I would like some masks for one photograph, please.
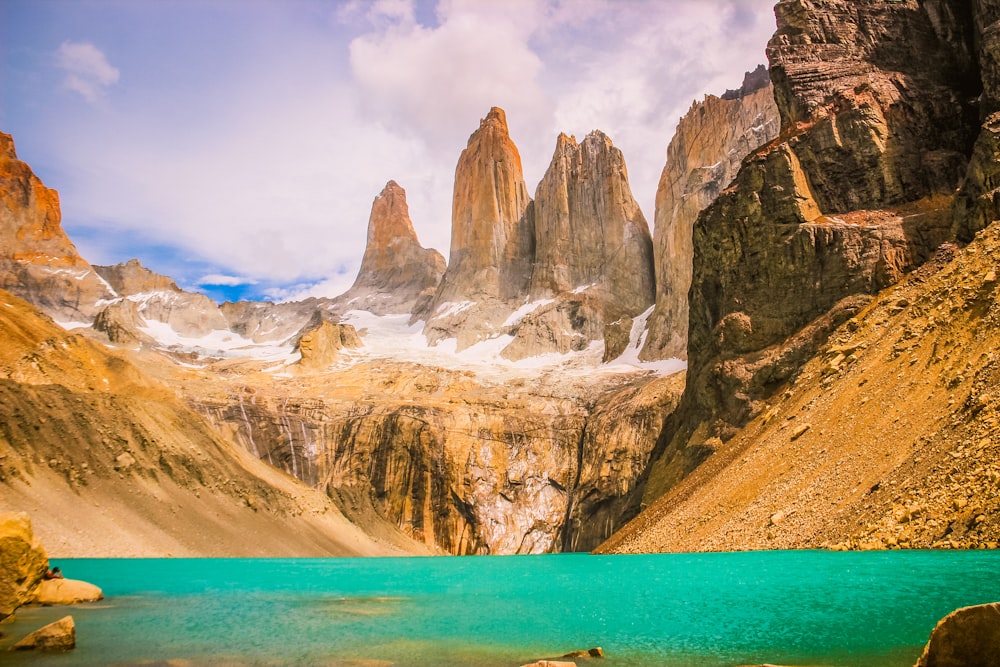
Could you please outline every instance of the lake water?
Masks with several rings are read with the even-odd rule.
[[[0,626],[0,649],[45,622],[72,613],[77,626],[78,649],[71,653],[50,656],[0,653],[0,663],[31,665],[187,664],[202,665],[285,665],[512,666],[595,646],[605,649],[605,667],[741,665],[766,662],[786,664],[912,666],[936,621],[957,607],[1000,600],[1000,552],[888,552],[842,553],[803,551],[631,556],[560,555],[556,556],[358,559],[185,559],[57,560],[67,576],[100,584],[108,598],[101,603],[70,608],[29,608],[18,611],[16,624]]]

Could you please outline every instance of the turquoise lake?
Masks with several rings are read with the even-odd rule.
[[[513,666],[600,645],[607,657],[599,663],[608,667],[760,664],[912,666],[936,621],[957,607],[1000,600],[1000,552],[887,552],[841,553],[802,551],[630,556],[556,555],[552,556],[347,559],[53,559],[69,576],[101,585],[107,600],[89,606],[20,609],[15,623],[0,626],[0,649],[44,623],[72,613],[77,627],[78,649],[64,655],[0,654],[0,662],[27,665],[152,665],[172,660],[195,665],[284,665]]]

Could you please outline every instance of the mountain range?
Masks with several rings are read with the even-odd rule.
[[[61,227],[58,197],[16,156],[12,138],[0,133],[0,282],[5,346],[0,374],[7,396],[0,450],[4,505],[31,512],[37,533],[60,555],[111,555],[118,547],[100,538],[114,530],[124,555],[419,553],[473,554],[802,547],[994,546],[1000,538],[992,340],[1000,150],[1000,13],[986,0],[915,2],[781,0],[766,67],[747,74],[741,87],[694,103],[669,141],[651,231],[630,190],[624,157],[605,133],[557,137],[550,165],[531,198],[502,108],[490,108],[457,160],[448,261],[417,240],[402,186],[390,180],[373,202],[364,257],[354,286],[338,297],[283,303],[215,303],[132,261],[96,267],[81,257]],[[268,536],[242,545],[245,534]]]

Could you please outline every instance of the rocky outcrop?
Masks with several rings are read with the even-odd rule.
[[[995,663],[997,657],[1000,653],[1000,602],[961,608],[951,613],[939,622],[930,635],[929,641],[915,667],[960,667],[987,666]]]
[[[647,336],[641,354],[641,359],[687,358],[688,294],[691,284],[693,248],[692,230],[697,216],[733,181],[745,156],[778,136],[780,122],[767,69],[761,67],[747,74],[740,89],[727,91],[720,98],[709,94],[700,102],[696,102],[680,121],[667,149],[667,161],[661,175],[656,195],[654,248],[656,255],[656,305],[649,319]]]
[[[456,169],[452,213],[452,237],[448,266],[435,297],[425,329],[428,339],[433,343],[445,338],[457,338],[460,349],[496,333],[501,323],[522,303],[529,284],[534,256],[534,226],[531,202],[523,177],[519,152],[510,137],[504,110],[494,107],[481,122],[478,130],[473,133],[459,159]]]
[[[311,321],[301,332],[296,349],[301,355],[300,366],[309,369],[321,369],[327,367],[336,360],[341,350],[361,347],[363,344],[356,330],[352,325],[332,322],[325,318],[321,311],[317,311]]]
[[[67,651],[76,648],[76,638],[75,625],[72,616],[66,616],[35,631],[26,636],[13,645],[11,649],[15,651],[36,650],[50,652]]]
[[[104,334],[112,344],[131,346],[154,341],[140,330],[147,324],[139,313],[137,304],[133,301],[126,299],[118,299],[107,306],[98,313],[92,325],[94,330]]]
[[[962,178],[980,124],[974,103],[982,88],[975,65],[968,3],[951,2],[935,4],[786,0],[775,7],[779,28],[767,47],[775,98],[783,124],[779,138],[748,156],[732,186],[699,216],[693,231],[694,253],[690,302],[687,386],[683,405],[664,430],[656,459],[674,459],[675,481],[717,448],[711,438],[726,440],[764,407],[763,400],[789,380],[835,327],[858,310],[858,297],[878,292],[927,259],[940,244],[951,238],[952,197]]]
[[[80,255],[61,227],[61,214],[57,192],[44,186],[28,165],[18,159],[11,136],[0,132],[0,287],[29,300],[55,319],[70,322],[89,322],[99,310],[98,301],[115,297],[110,288]]]
[[[373,203],[368,226],[367,242],[359,273],[350,290],[336,299],[347,309],[367,310],[376,314],[405,313],[425,314],[445,271],[445,259],[436,250],[422,248],[410,220],[405,191],[394,181],[389,181]]]
[[[154,292],[182,292],[174,280],[143,267],[139,260],[133,258],[124,263],[108,266],[95,265],[94,268],[120,296],[134,296]]]
[[[647,223],[630,191],[624,157],[604,133],[595,130],[579,145],[574,138],[560,133],[551,163],[537,189],[534,205],[535,261],[531,276],[529,301],[554,301],[537,309],[512,331],[516,341],[503,352],[508,358],[517,359],[551,351],[583,350],[591,341],[603,339],[604,324],[637,316],[652,305],[654,297],[652,244]]]
[[[29,516],[25,513],[0,512],[0,620],[12,614],[20,606],[33,600],[37,588],[48,568],[48,558],[43,548],[34,535]]]

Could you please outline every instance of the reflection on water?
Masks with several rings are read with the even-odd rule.
[[[597,557],[582,555],[470,558],[190,560],[61,560],[66,575],[91,581],[103,587],[107,599],[100,604],[70,608],[30,608],[19,611],[16,624],[0,626],[0,650],[43,624],[71,613],[77,624],[78,649],[66,655],[0,655],[18,665],[170,665],[174,667],[286,665],[445,667],[512,667],[600,645],[605,651],[604,667],[706,666],[772,663],[900,667],[913,665],[936,621],[958,606],[1000,600],[1000,554],[993,552],[760,552],[752,553]]]

